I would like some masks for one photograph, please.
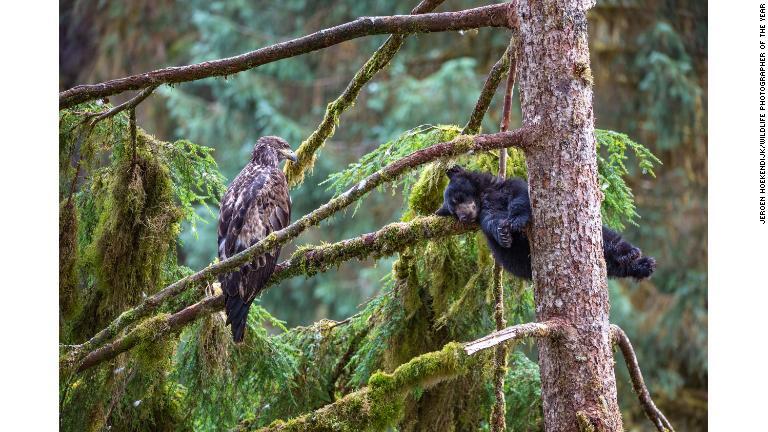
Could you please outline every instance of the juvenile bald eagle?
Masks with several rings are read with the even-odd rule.
[[[263,239],[271,233],[286,227],[290,223],[291,203],[286,178],[279,166],[280,161],[288,159],[296,163],[296,155],[284,139],[274,136],[260,137],[254,146],[250,161],[235,178],[227,190],[221,204],[218,226],[218,258],[223,260],[236,254]],[[230,324],[234,342],[239,342],[243,340],[249,308],[254,299],[261,291],[273,272],[280,252],[280,246],[270,252],[255,258],[249,263],[237,270],[219,277],[225,297],[226,324]]]

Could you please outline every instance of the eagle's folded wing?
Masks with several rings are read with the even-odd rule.
[[[219,221],[219,258],[224,259],[232,256],[253,245],[275,231],[282,229],[290,223],[290,200],[284,176],[279,170],[268,170],[259,171],[239,182],[235,181],[223,200]],[[239,295],[244,302],[248,303],[254,299],[273,272],[280,250],[277,248],[271,252],[255,258],[248,264],[242,267],[239,272],[234,272],[222,284],[223,290],[230,296]]]

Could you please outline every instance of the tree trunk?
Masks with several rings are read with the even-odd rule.
[[[592,100],[592,82],[588,47],[586,11],[595,3],[589,0],[518,0],[517,11],[510,18],[519,21],[518,37],[522,51],[518,59],[518,74],[524,124],[538,124],[543,133],[526,151],[533,222],[530,234],[537,321],[559,320],[567,329],[562,337],[539,339],[538,345],[545,427],[546,431],[622,431],[622,425],[617,400],[612,351],[610,343],[609,304],[603,255],[600,209],[602,194],[598,185]]]

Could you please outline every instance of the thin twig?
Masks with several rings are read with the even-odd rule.
[[[643,378],[637,359],[635,352],[627,335],[618,325],[611,325],[611,335],[614,343],[618,345],[622,353],[629,371],[634,390],[637,395],[641,406],[646,415],[656,427],[659,432],[674,432],[674,428],[664,415],[656,406],[651,397]]]
[[[146,88],[132,98],[125,102],[110,109],[95,113],[86,113],[84,121],[87,121],[92,128],[97,123],[111,117],[125,110],[133,110],[155,90],[159,85],[153,85]]]
[[[231,75],[272,62],[332,46],[342,42],[369,35],[422,33],[466,30],[483,27],[508,27],[508,3],[497,4],[454,12],[433,13],[418,15],[404,15],[369,17],[362,17],[350,22],[323,30],[301,37],[272,45],[239,55],[185,66],[171,67],[112,80],[103,83],[77,86],[59,93],[59,108],[64,109],[86,101],[105,97],[131,90],[143,89],[154,85],[169,84],[192,81],[210,77]]]
[[[506,405],[504,391],[504,385],[507,368],[507,360],[508,348],[506,344],[498,344],[495,351],[494,391],[496,400],[491,412],[490,425],[492,432],[502,432],[506,430]],[[506,326],[504,310],[503,268],[495,259],[493,275],[493,289],[495,301],[494,315],[497,332],[503,330]],[[508,50],[510,59],[500,128],[500,132],[505,132],[509,129],[512,95],[515,79],[516,57],[514,49],[514,44],[511,40]],[[499,161],[498,176],[503,179],[506,177],[507,149],[503,148],[499,150]]]
[[[364,64],[357,72],[339,97],[328,104],[323,118],[319,125],[299,147],[296,152],[297,161],[293,163],[286,163],[285,172],[289,185],[294,187],[302,183],[305,173],[314,166],[317,152],[334,133],[340,119],[341,114],[353,105],[361,90],[378,72],[386,67],[403,45],[407,36],[403,34],[396,34],[389,37]],[[432,11],[445,0],[423,0],[411,11],[412,15],[421,14]]]

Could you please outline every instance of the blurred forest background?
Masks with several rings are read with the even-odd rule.
[[[624,328],[634,343],[651,393],[679,431],[706,429],[707,389],[707,3],[697,0],[599,0],[590,14],[590,34],[597,128],[621,131],[651,149],[663,161],[654,178],[644,176],[630,163],[630,183],[641,220],[625,229],[625,236],[659,261],[658,273],[643,283],[609,281],[612,320]],[[408,13],[416,1],[288,0],[279,2],[187,0],[138,0],[127,2],[61,0],[60,5],[60,90],[172,65],[180,65],[233,55],[364,16]],[[320,122],[327,103],[337,97],[358,69],[386,36],[357,39],[314,53],[274,63],[224,79],[209,79],[162,88],[137,109],[138,124],[161,140],[185,139],[215,149],[214,157],[228,184],[247,161],[253,142],[262,135],[281,135],[296,148]],[[506,31],[483,29],[477,32],[412,35],[392,63],[364,88],[354,107],[344,114],[341,127],[325,147],[311,177],[292,193],[294,219],[321,205],[334,194],[321,181],[402,132],[422,124],[462,124],[471,111],[488,70],[505,50],[509,36]],[[263,294],[261,305],[289,327],[308,325],[323,318],[340,320],[353,315],[382,288],[382,278],[390,274],[394,258],[377,262],[351,263],[310,279],[294,278]],[[345,212],[295,241],[295,245],[336,241],[374,230],[403,216],[404,197],[388,191],[372,194],[358,210]],[[215,255],[216,207],[196,209],[206,223],[184,224],[180,235],[179,262],[195,270],[206,266]],[[623,362],[617,362],[622,405],[628,430],[652,430],[638,409]],[[497,96],[482,126],[486,132],[498,131],[501,98]],[[489,2],[448,0],[437,11],[458,10]],[[519,106],[513,112],[512,127],[520,124]],[[288,245],[282,253],[287,257],[296,247]],[[109,102],[121,103],[128,94]]]

